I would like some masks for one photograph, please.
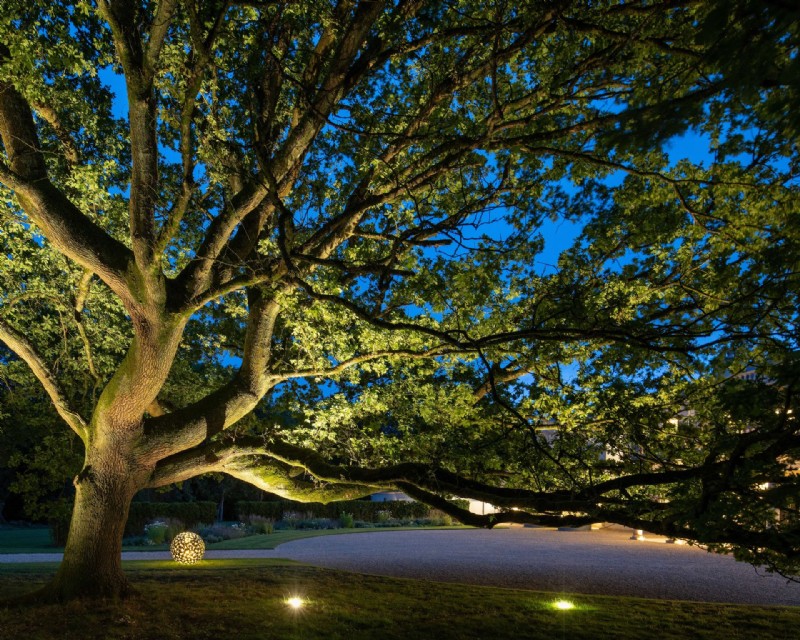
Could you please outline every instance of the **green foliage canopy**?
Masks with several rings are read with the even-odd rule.
[[[52,3],[7,1],[0,10],[0,133],[5,153],[0,169],[3,188],[0,336],[12,353],[2,363],[11,372],[25,363],[87,450],[73,521],[74,550],[89,542],[78,523],[138,490],[220,471],[286,496],[307,500],[335,500],[394,486],[476,525],[513,521],[547,524],[605,520],[736,549],[744,556],[795,573],[800,540],[797,506],[797,323],[800,240],[796,104],[798,16],[778,3],[741,0],[717,3],[322,1],[296,3],[191,1]],[[492,517],[476,516],[444,500],[452,495],[485,500],[503,509]],[[547,257],[561,223],[581,230],[555,261]],[[706,153],[683,152],[688,140],[699,141]],[[754,368],[758,380],[738,379]]]

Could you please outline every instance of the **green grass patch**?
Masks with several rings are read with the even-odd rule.
[[[290,541],[307,538],[330,535],[350,534],[399,531],[418,531],[424,529],[443,530],[464,529],[469,527],[455,526],[441,526],[437,527],[403,527],[381,528],[347,529],[313,530],[281,530],[268,534],[255,535],[237,539],[227,540],[208,545],[209,550],[233,550],[274,549],[279,545]]]
[[[359,575],[276,560],[208,560],[189,568],[167,562],[136,561],[126,563],[126,569],[140,596],[122,603],[74,602],[64,606],[48,605],[16,609],[0,607],[0,636],[30,640],[103,638],[108,640],[127,639],[201,640],[234,637],[241,640],[274,638],[312,640],[411,639],[556,638],[638,640],[649,636],[664,640],[794,638],[800,625],[800,608],[741,606],[578,595],[568,596],[576,608],[563,612],[552,607],[555,600],[566,595]],[[16,595],[42,585],[55,570],[56,565],[31,564],[27,565],[0,565],[0,597]],[[285,601],[294,595],[304,599],[305,606],[293,611]]]
[[[4,526],[0,528],[0,553],[48,553],[61,551],[64,549],[53,546],[48,527],[44,526],[18,527]]]
[[[5,526],[0,528],[0,554],[63,553],[63,547],[54,546],[51,539],[48,526],[33,526],[27,527]],[[169,545],[163,544],[145,547],[138,546],[124,547],[124,551],[150,551],[169,550]]]

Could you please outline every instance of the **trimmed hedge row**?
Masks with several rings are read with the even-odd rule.
[[[127,536],[141,535],[144,531],[144,526],[155,520],[168,518],[181,521],[187,529],[195,527],[200,524],[210,524],[215,522],[217,514],[217,503],[209,501],[199,501],[197,502],[161,503],[149,502],[135,502],[131,503],[125,534]]]
[[[238,501],[237,506],[237,512],[239,520],[245,520],[250,516],[260,516],[278,521],[284,519],[286,513],[294,513],[307,514],[311,518],[321,518],[338,519],[342,513],[351,514],[354,520],[359,520],[369,522],[378,522],[388,512],[389,517],[393,519],[412,519],[430,517],[431,507],[423,503],[408,501],[394,501],[376,502],[356,500],[335,502],[327,504],[317,503],[301,503],[285,500],[281,501]],[[468,504],[468,500],[454,502]]]
[[[238,519],[245,520],[250,516],[261,516],[278,521],[284,519],[284,515],[289,513],[302,514],[302,517],[337,519],[344,513],[350,514],[355,521],[378,522],[387,517],[399,520],[431,517],[431,507],[422,503],[410,501],[394,501],[376,502],[356,500],[336,502],[328,504],[316,503],[300,503],[287,500],[277,501],[238,501],[237,506]],[[143,534],[145,525],[156,520],[167,518],[180,521],[187,529],[196,527],[201,524],[210,524],[216,521],[218,504],[208,501],[174,503],[138,502],[131,503],[124,536],[138,536]],[[62,519],[54,519],[49,522],[54,543],[58,546],[64,546],[69,526],[69,513]],[[464,508],[468,508],[468,500],[455,499],[450,501]]]

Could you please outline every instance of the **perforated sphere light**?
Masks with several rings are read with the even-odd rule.
[[[174,560],[183,564],[194,564],[202,560],[205,550],[205,545],[203,540],[198,534],[191,532],[182,532],[175,536],[170,546],[170,551]]]

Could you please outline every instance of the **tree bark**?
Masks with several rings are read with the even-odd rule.
[[[36,599],[48,601],[65,601],[77,598],[124,598],[134,592],[124,573],[121,564],[122,540],[132,498],[140,487],[141,470],[134,470],[133,465],[124,459],[125,448],[107,445],[99,451],[90,449],[83,470],[74,480],[76,488],[75,503],[63,560],[53,580],[38,595]]]

